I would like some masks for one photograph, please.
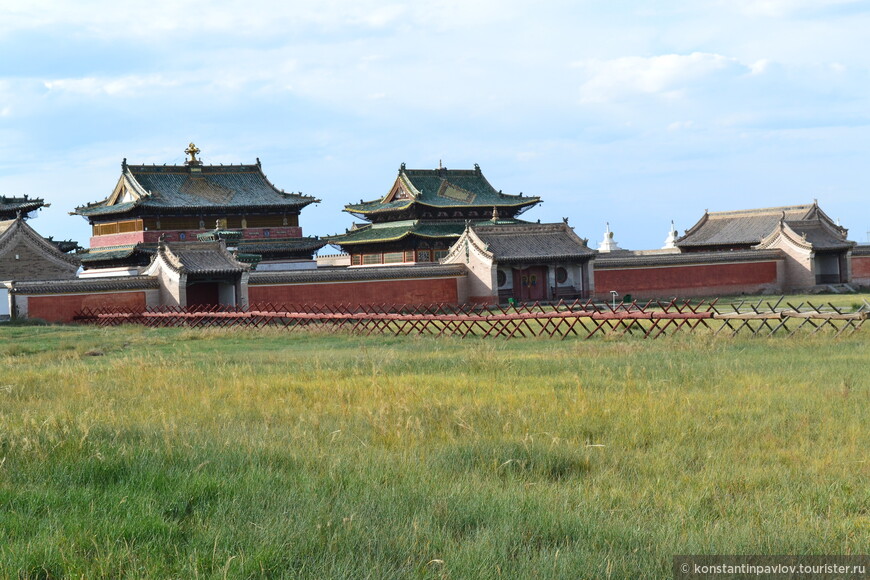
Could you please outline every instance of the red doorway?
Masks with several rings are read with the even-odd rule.
[[[514,297],[519,300],[524,302],[545,300],[547,297],[547,268],[544,266],[535,266],[520,270],[513,269],[513,279]]]

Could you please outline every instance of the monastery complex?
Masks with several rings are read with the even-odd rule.
[[[540,197],[507,194],[491,185],[478,165],[471,169],[407,169],[403,163],[383,198],[346,204],[345,211],[361,220],[343,234],[325,237],[303,236],[303,208],[320,200],[280,189],[267,179],[260,164],[206,165],[196,156],[201,152],[190,143],[184,165],[131,165],[123,160],[120,176],[106,198],[74,209],[71,214],[87,220],[93,230],[86,249],[73,242],[41,237],[28,220],[47,203],[41,198],[0,196],[0,317],[26,317],[68,322],[85,307],[143,309],[156,306],[349,305],[493,304],[511,301],[549,301],[632,296],[638,299],[790,292],[847,291],[870,285],[870,246],[849,241],[847,230],[831,220],[816,203],[783,207],[706,213],[681,237],[673,227],[662,249],[634,251],[621,249],[609,227],[596,250],[567,223],[542,223],[525,219],[526,213],[542,201]],[[327,244],[340,250],[340,255],[316,257]]]

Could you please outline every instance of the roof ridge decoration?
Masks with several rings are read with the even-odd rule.
[[[194,143],[190,142],[188,148],[183,152],[190,157],[185,162],[185,164],[192,167],[195,166],[200,166],[203,164],[202,161],[196,158],[196,155],[200,153],[200,149],[196,147]]]

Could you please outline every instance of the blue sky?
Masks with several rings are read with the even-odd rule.
[[[567,216],[577,232],[597,247],[608,221],[622,247],[644,249],[661,247],[672,219],[682,232],[705,212],[804,203],[815,200],[859,242],[868,242],[868,154],[870,150],[870,0],[697,0],[693,2],[438,0],[421,3],[360,0],[209,2],[154,1],[133,4],[104,1],[0,0],[0,194],[41,196],[51,203],[32,223],[42,234],[88,242],[87,221],[66,215],[76,206],[107,197],[120,174],[120,163],[182,163],[188,142],[196,142],[206,163],[250,163],[259,157],[270,180],[280,188],[318,196],[323,202],[302,212],[303,232],[322,236],[344,230],[353,221],[343,205],[386,194],[402,161],[412,168],[470,168],[477,162],[497,190],[541,196],[545,202],[524,217],[555,222]]]

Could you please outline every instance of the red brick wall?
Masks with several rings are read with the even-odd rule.
[[[870,285],[870,256],[863,256],[857,257],[853,256],[851,259],[851,280],[858,284],[865,285]]]
[[[596,296],[609,296],[610,290],[615,290],[623,295],[628,294],[646,297],[653,297],[666,295],[709,295],[746,292],[756,292],[767,286],[777,285],[777,262],[759,262],[681,266],[666,266],[655,268],[634,268],[599,270],[594,271]]]
[[[144,310],[146,306],[145,291],[118,293],[57,295],[49,296],[28,296],[28,317],[41,319],[51,322],[71,322],[75,314],[84,308],[107,307],[128,308]],[[15,298],[19,300],[23,298]]]
[[[341,283],[305,284],[274,286],[249,285],[249,304],[267,303],[291,305],[304,304],[331,305],[345,304],[356,305],[408,304],[458,303],[458,287],[459,278],[444,278],[440,279],[427,279],[372,281]]]

